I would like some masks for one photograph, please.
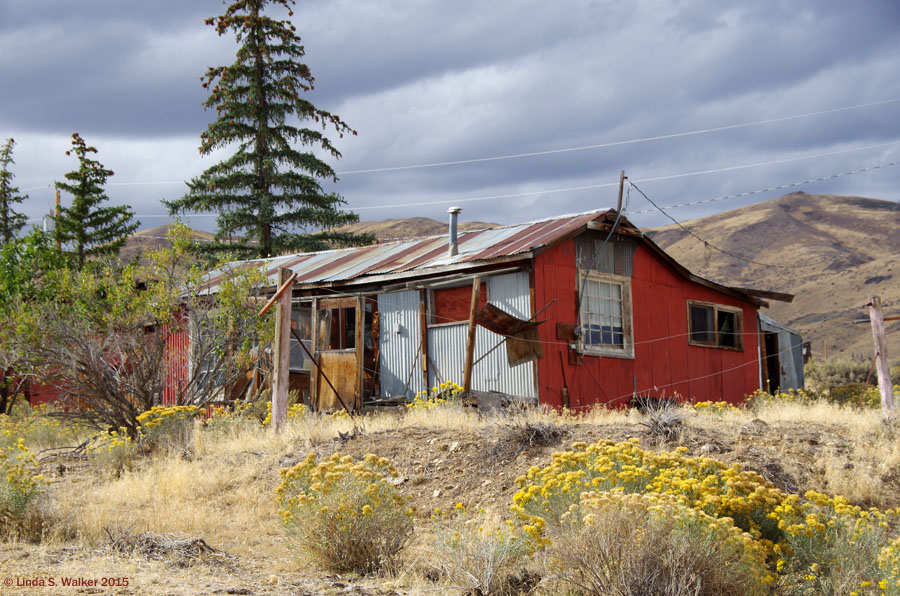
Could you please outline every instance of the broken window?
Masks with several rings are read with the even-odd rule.
[[[582,272],[579,279],[580,301],[581,339],[586,354],[633,357],[633,343],[631,327],[631,297],[630,280],[626,277],[590,272]]]
[[[311,361],[307,352],[312,353],[311,330],[312,332],[312,310],[308,302],[305,306],[297,307],[293,308],[291,314],[291,325],[293,332],[290,338],[290,370],[295,371],[304,371],[309,372],[311,369]],[[301,345],[301,340],[307,349],[305,351]],[[296,339],[299,335],[300,340]]]
[[[740,309],[722,306],[712,303],[688,301],[689,319],[689,343],[696,345],[734,349],[742,350],[741,315]]]

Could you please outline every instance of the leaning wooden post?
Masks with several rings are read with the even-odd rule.
[[[881,310],[881,301],[879,296],[871,296],[868,305],[875,347],[876,366],[881,397],[882,408],[886,409],[894,407],[891,381],[889,373],[888,357],[886,351],[886,340],[883,314]]]
[[[279,268],[278,285],[279,296],[276,303],[276,323],[274,352],[273,356],[274,364],[274,375],[272,391],[272,402],[271,423],[274,433],[280,433],[286,421],[289,386],[289,381],[291,322],[291,310],[292,288],[294,277],[288,268]]]
[[[468,334],[467,339],[463,389],[465,396],[471,391],[471,380],[473,365],[476,334],[476,318],[480,294],[480,277],[476,276],[473,280],[471,304],[470,309],[468,325]]]

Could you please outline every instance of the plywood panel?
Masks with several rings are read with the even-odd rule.
[[[318,410],[322,412],[332,412],[344,409],[341,400],[349,407],[353,408],[358,399],[358,362],[356,350],[327,351],[318,353],[319,371],[319,377],[316,384],[318,396]],[[340,396],[340,400],[324,377],[327,377]]]

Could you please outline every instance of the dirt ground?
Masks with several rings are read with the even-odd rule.
[[[852,459],[851,434],[841,422],[766,422],[762,420],[696,424],[689,419],[671,435],[652,434],[636,417],[634,423],[568,423],[531,426],[498,420],[477,430],[406,428],[376,432],[355,431],[311,445],[321,459],[335,452],[360,458],[368,452],[389,458],[399,474],[398,485],[417,510],[417,529],[425,524],[433,508],[451,509],[456,502],[505,513],[517,488],[514,481],[531,467],[546,465],[552,452],[565,449],[574,441],[621,440],[639,436],[644,447],[667,451],[683,444],[692,455],[710,457],[757,471],[781,489],[801,493],[810,489],[827,491],[824,462],[849,470],[869,464]],[[0,544],[0,594],[41,594],[203,595],[210,594],[405,596],[441,592],[462,593],[428,580],[413,543],[407,563],[384,578],[365,578],[328,575],[296,562],[279,531],[264,529],[241,544],[209,544],[213,551],[181,557],[115,553],[107,544],[84,545],[76,541],[36,545],[17,543]],[[878,478],[885,489],[879,507],[900,505],[900,470],[887,470]],[[283,468],[305,458],[309,448],[300,445],[278,462]],[[70,470],[65,481],[77,483],[92,482]],[[81,585],[61,585],[64,579],[81,580]],[[273,471],[270,486],[277,485],[277,475]]]

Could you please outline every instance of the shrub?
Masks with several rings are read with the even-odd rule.
[[[767,570],[765,550],[759,543],[733,525],[729,519],[718,519],[683,504],[671,495],[645,495],[606,492],[584,494],[580,506],[574,508],[553,534],[553,544],[547,552],[548,566],[573,592],[598,596],[636,594],[650,594],[662,596],[749,596],[768,593],[775,577]]]
[[[194,435],[195,421],[203,412],[196,406],[156,406],[138,415],[136,419],[140,427],[144,440],[151,445],[162,449],[189,452],[192,447]]]
[[[302,553],[330,571],[366,573],[380,571],[392,563],[410,538],[412,531],[411,511],[404,508],[404,500],[389,479],[397,474],[386,459],[369,454],[360,462],[335,454],[325,462],[318,463],[315,453],[293,467],[281,471],[282,481],[276,492],[281,515],[289,536]]]
[[[442,406],[453,405],[457,405],[463,388],[451,381],[447,381],[437,386],[432,387],[430,392],[424,390],[416,394],[412,402],[406,404],[406,408],[417,409],[429,409]]]
[[[741,410],[729,402],[723,401],[700,401],[692,405],[695,411],[707,413],[715,415],[722,415],[728,413],[737,413]]]
[[[16,537],[28,540],[40,540],[48,520],[46,506],[46,495],[48,484],[41,474],[36,473],[36,462],[32,453],[27,449],[23,438],[14,438],[8,431],[0,434],[0,537],[5,538]]]
[[[738,527],[770,545],[783,537],[776,521],[768,516],[786,496],[755,472],[743,470],[738,465],[728,466],[710,458],[686,456],[687,449],[679,446],[674,453],[644,451],[636,438],[622,443],[603,441],[590,445],[580,442],[572,445],[573,451],[553,453],[550,465],[542,469],[533,466],[525,476],[516,479],[521,489],[514,495],[513,509],[526,524],[525,529],[536,536],[542,534],[545,526],[556,526],[572,506],[579,503],[583,492],[617,490],[626,493],[646,493],[669,494],[685,505],[694,507],[713,517],[730,517]]]
[[[778,571],[782,573],[787,593],[808,595],[833,594],[881,594],[879,585],[883,572],[879,567],[883,562],[884,548],[892,534],[891,526],[897,522],[895,516],[875,509],[864,509],[849,504],[846,499],[809,491],[805,494],[806,500],[802,502],[798,495],[791,495],[770,515],[777,520],[785,535],[782,558],[778,562]]]
[[[834,387],[851,383],[864,383],[869,375],[872,368],[872,361],[852,358],[834,357],[824,360],[810,359],[804,367],[804,375],[807,387],[815,393],[824,393]]]
[[[462,503],[457,503],[454,513],[447,515],[438,509],[433,517],[435,523],[432,544],[434,558],[430,563],[456,588],[464,588],[466,594],[498,595],[512,591],[515,574],[536,548],[534,541],[526,534],[516,531],[512,521],[505,524],[491,523],[483,509],[474,514],[467,513]]]
[[[140,442],[132,440],[125,427],[118,430],[111,430],[99,433],[90,438],[86,450],[88,457],[117,474],[131,466],[134,459],[140,451]]]

